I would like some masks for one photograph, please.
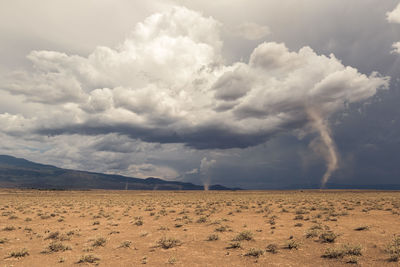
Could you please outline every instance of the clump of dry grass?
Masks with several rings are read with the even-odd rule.
[[[214,241],[219,240],[219,236],[216,234],[212,234],[208,236],[207,241]]]
[[[12,226],[8,225],[10,226],[6,226],[1,230],[6,231],[12,231],[16,229],[14,226]]]
[[[177,261],[177,259],[173,256],[169,258],[167,262],[167,263],[172,265],[176,263]]]
[[[346,261],[346,263],[351,264],[358,264],[358,257],[356,256],[350,256]]]
[[[248,256],[257,257],[257,258],[263,255],[264,254],[264,250],[260,249],[252,248],[251,247],[245,255],[246,256]]]
[[[345,251],[346,255],[361,256],[362,254],[362,246],[360,245],[356,245],[344,244],[343,247]]]
[[[9,254],[9,257],[20,258],[20,257],[24,257],[29,255],[29,253],[26,248],[24,248],[19,250],[13,251]]]
[[[324,231],[326,232],[322,232],[319,237],[320,241],[324,243],[332,243],[336,241],[334,240],[338,237],[337,236],[334,232],[330,231]]]
[[[143,223],[143,219],[140,215],[140,217],[135,217],[135,222],[133,223],[137,226],[142,226],[144,222]]]
[[[276,254],[278,249],[278,245],[274,244],[270,244],[266,247],[266,251],[272,253],[272,254]]]
[[[294,218],[294,220],[303,220],[304,218],[304,216],[302,215],[296,215]]]
[[[103,237],[97,237],[94,241],[93,239],[92,247],[106,246],[105,245],[105,244],[107,241],[107,239]]]
[[[245,240],[247,241],[254,240],[253,235],[254,234],[250,231],[244,231],[240,233],[235,237],[234,237],[233,241],[241,241]]]
[[[395,262],[399,261],[400,257],[400,236],[395,236],[387,246],[385,250],[389,255],[389,261]]]
[[[131,246],[132,242],[128,240],[127,241],[123,241],[120,245],[119,248],[129,248]]]
[[[291,240],[288,240],[285,244],[284,248],[291,250],[291,249],[295,249],[297,250],[300,246],[301,245],[299,241],[293,239],[289,239]]]
[[[59,252],[62,251],[71,250],[71,247],[62,243],[57,241],[52,241],[54,242],[50,243],[48,247],[42,252],[45,253]]]
[[[46,240],[51,239],[55,240],[59,238],[60,236],[60,234],[57,230],[56,232],[52,232],[48,234],[48,236],[44,239]]]
[[[175,238],[171,237],[167,238],[168,237],[162,237],[158,242],[157,241],[158,245],[164,249],[167,249],[172,248],[178,246],[179,246],[183,243],[181,241]]]
[[[101,260],[100,259],[100,258],[92,254],[85,254],[87,255],[82,255],[80,259],[79,259],[77,263],[96,263]]]
[[[320,231],[316,229],[308,229],[305,235],[307,239],[308,238],[311,238],[319,236]]]
[[[201,217],[195,222],[199,223],[203,223],[207,222],[207,217],[203,216]]]
[[[229,249],[233,249],[242,248],[241,243],[237,241],[236,242],[232,242],[225,248]]]
[[[224,226],[222,225],[216,228],[215,229],[216,232],[224,232],[228,231],[229,227],[228,226]]]
[[[362,247],[359,245],[355,245],[345,244],[340,247],[328,248],[326,250],[322,256],[322,257],[327,258],[342,258],[349,255],[352,256],[361,256],[362,254]]]

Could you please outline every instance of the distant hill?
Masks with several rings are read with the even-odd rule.
[[[64,169],[49,165],[40,164],[29,161],[25,159],[4,155],[0,155],[0,187],[7,188],[23,188],[46,189],[58,189],[62,190],[75,189],[99,189],[122,190],[126,189],[131,190],[204,190],[203,186],[188,183],[173,181],[168,181],[152,177],[145,179],[116,175],[112,175],[92,172]],[[220,185],[211,185],[208,190],[234,190]]]

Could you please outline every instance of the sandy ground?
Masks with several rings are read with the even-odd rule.
[[[102,191],[45,191],[0,189],[0,266],[83,266],[87,265],[118,266],[270,266],[398,266],[396,250],[400,256],[400,237],[397,244],[392,243],[400,231],[400,192],[326,191],[268,191],[216,192]],[[387,252],[390,246],[392,253]]]

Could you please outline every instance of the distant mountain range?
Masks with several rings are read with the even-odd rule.
[[[109,189],[110,190],[122,190],[126,189],[131,190],[204,190],[204,186],[189,183],[174,181],[168,181],[157,178],[151,177],[145,179],[91,172],[66,169],[59,168],[54,166],[41,164],[29,161],[25,159],[4,155],[0,155],[0,188],[23,188],[44,189],[67,190]],[[324,189],[352,189],[375,190],[400,190],[400,184],[353,185],[328,183]],[[305,185],[298,184],[296,185],[289,185],[278,187],[271,190],[284,190],[319,189],[319,184]],[[230,188],[220,185],[211,185],[208,190],[242,190],[239,188]]]
[[[35,163],[27,160],[6,155],[0,155],[0,187],[5,188],[23,188],[46,189],[68,190],[73,189],[77,190],[96,189],[122,190],[126,189],[131,190],[204,190],[203,186],[183,182],[173,181],[168,181],[157,178],[151,177],[143,179],[118,175],[111,175],[107,174],[83,171],[64,169],[49,165]],[[240,188],[228,188],[221,185],[210,185],[208,190],[237,190]]]

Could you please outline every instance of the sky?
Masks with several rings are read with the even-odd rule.
[[[146,1],[76,0],[0,1],[0,153],[65,168],[125,175],[140,178],[152,177],[207,185],[218,184],[249,189],[276,189],[299,186],[400,184],[400,167],[398,163],[400,147],[400,4],[398,0],[229,0],[210,1],[180,0]]]

